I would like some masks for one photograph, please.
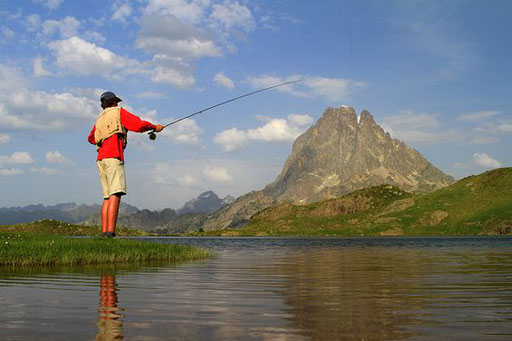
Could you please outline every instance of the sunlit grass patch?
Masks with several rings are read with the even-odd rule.
[[[182,261],[202,259],[209,257],[209,252],[202,249],[179,245],[160,244],[152,242],[113,238],[114,239],[100,238],[79,238],[31,233],[10,233],[0,232],[0,266],[51,265],[68,265],[109,264],[131,262],[139,262],[160,260],[165,261]]]

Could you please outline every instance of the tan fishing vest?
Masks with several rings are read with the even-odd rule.
[[[126,147],[127,141],[127,130],[123,126],[121,122],[120,107],[109,107],[104,110],[99,116],[96,122],[94,136],[96,143],[97,148],[100,148],[104,140],[108,139],[110,137],[115,134],[119,134],[123,142],[123,148]]]

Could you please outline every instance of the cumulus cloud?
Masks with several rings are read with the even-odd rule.
[[[68,16],[60,20],[47,20],[42,23],[41,34],[47,37],[51,36],[57,33],[63,38],[69,38],[76,35],[81,26],[81,22],[77,19],[73,17]]]
[[[76,36],[68,39],[53,41],[48,44],[48,46],[56,58],[56,65],[62,69],[70,71],[76,74],[87,76],[88,75],[107,75],[115,69],[121,68],[127,64],[123,58],[116,55],[109,50],[88,42]]]
[[[234,82],[229,78],[221,72],[219,72],[215,75],[213,80],[216,85],[222,86],[226,88],[230,91],[234,88]]]
[[[244,147],[248,143],[249,139],[245,131],[240,130],[235,127],[224,131],[217,134],[214,138],[214,142],[218,145],[222,147],[226,151],[232,151]]]
[[[180,57],[186,60],[208,56],[220,56],[220,50],[211,38],[206,33],[192,25],[184,23],[178,18],[171,14],[146,14],[141,19],[141,29],[139,32],[136,44],[137,47],[156,54],[160,54],[169,57]]]
[[[112,20],[120,22],[124,24],[126,24],[129,17],[132,13],[132,9],[129,3],[114,3],[111,8],[113,12],[112,16]]]
[[[176,143],[183,144],[198,145],[200,142],[200,136],[203,131],[198,125],[194,119],[187,119],[171,126],[163,130],[159,135],[163,137],[167,138]],[[169,122],[173,121],[172,119],[166,120],[165,118],[164,122]]]
[[[229,181],[232,179],[228,172],[227,168],[225,167],[217,167],[207,166],[203,171],[203,175],[209,180],[211,180],[217,182],[224,182]]]
[[[0,155],[0,165],[24,165],[29,164],[34,162],[34,160],[30,154],[31,153],[19,151],[15,152],[10,155]]]
[[[219,133],[214,137],[214,142],[226,151],[231,151],[242,148],[250,141],[283,142],[292,142],[301,134],[305,131],[307,125],[308,125],[314,120],[308,115],[289,115],[286,119],[270,118],[266,119],[266,123],[262,126],[244,131],[234,127]]]
[[[51,151],[46,153],[46,158],[47,162],[59,164],[68,164],[72,163],[71,161],[64,156],[57,150],[53,151]]]
[[[266,88],[278,84],[292,81],[302,79],[301,82],[285,85],[274,89],[277,91],[287,93],[297,97],[311,98],[320,97],[332,102],[342,101],[347,99],[351,92],[367,85],[363,82],[359,82],[346,79],[336,78],[314,77],[307,77],[300,75],[294,75],[286,78],[282,78],[268,75],[261,75],[263,76],[251,77],[246,80],[255,88]]]
[[[474,153],[472,159],[473,162],[481,166],[492,169],[501,167],[502,163],[492,158],[488,155],[485,153]]]
[[[205,11],[210,4],[210,0],[193,0],[189,1],[181,0],[150,0],[147,6],[144,10],[146,14],[151,14],[160,13],[166,15],[172,15],[181,20],[196,23],[200,22],[203,19]]]
[[[227,29],[238,28],[248,32],[254,30],[255,26],[254,19],[250,10],[245,6],[236,1],[230,0],[226,0],[219,4],[213,4],[212,6],[213,10],[209,17],[209,19],[214,26],[219,25]]]
[[[0,145],[2,144],[6,144],[10,142],[11,138],[10,135],[6,134],[0,133]]]
[[[0,64],[0,126],[2,130],[61,130],[75,125],[80,122],[89,121],[97,116],[97,101],[83,96],[76,96],[69,92],[59,93],[50,93],[43,91],[35,91],[30,89],[24,77],[15,69]]]

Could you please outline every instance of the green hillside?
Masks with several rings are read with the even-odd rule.
[[[251,224],[241,229],[204,233],[210,235],[236,235],[259,236],[269,235],[280,236],[290,235],[299,236],[361,236],[402,235],[491,235],[512,233],[512,168],[501,168],[478,175],[465,178],[448,187],[423,195],[407,193],[393,186],[385,185],[360,190],[338,198],[303,206],[284,204],[264,210],[252,217]]]

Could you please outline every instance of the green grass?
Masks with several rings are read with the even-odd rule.
[[[205,250],[186,246],[164,244],[115,238],[75,238],[67,236],[63,236],[22,232],[0,232],[0,266],[42,266],[53,265],[57,266],[66,265],[114,264],[132,262],[167,261],[174,262],[203,259],[210,256],[209,252]]]
[[[10,225],[0,225],[0,232],[30,232],[57,235],[82,236],[97,236],[101,234],[101,227],[97,226],[92,226],[78,225],[62,222],[52,219],[46,219],[48,220],[43,220],[20,224]],[[121,236],[145,236],[152,235],[144,231],[119,227],[116,230],[116,235]]]
[[[395,235],[437,236],[460,235],[495,235],[512,234],[512,168],[502,168],[465,178],[450,186],[427,194],[416,194],[406,193],[395,187],[384,185],[363,189],[339,198],[302,206],[284,204],[264,210],[252,217],[251,222],[248,226],[239,229],[211,231],[195,235],[254,236],[368,236]],[[341,202],[357,202],[366,204],[344,212],[338,212],[327,209]],[[414,204],[398,209],[392,205],[412,200]],[[318,215],[319,210],[324,213]]]

